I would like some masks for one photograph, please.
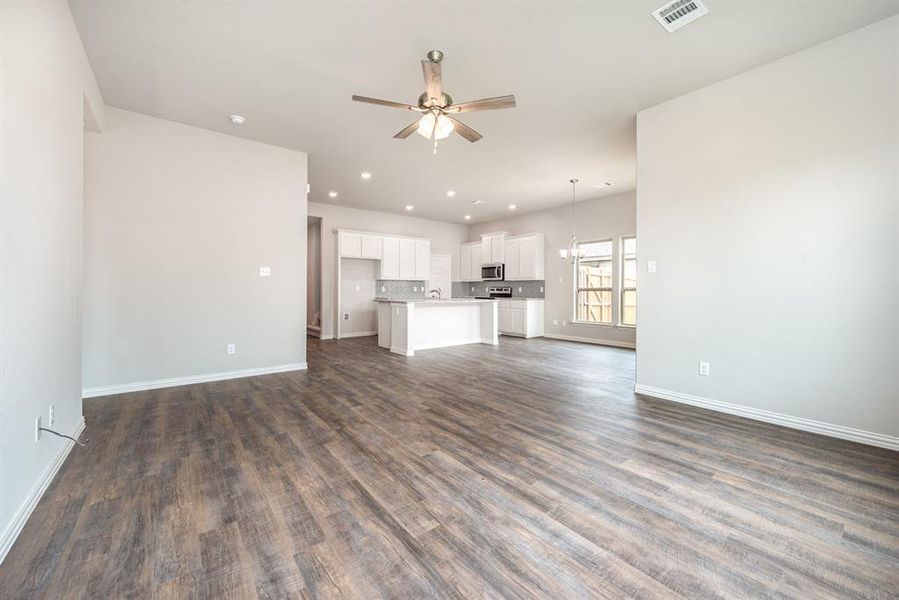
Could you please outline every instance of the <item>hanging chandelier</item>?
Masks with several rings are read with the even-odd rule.
[[[571,210],[572,220],[572,232],[568,242],[568,248],[560,249],[560,256],[563,261],[568,258],[574,263],[577,259],[583,255],[583,251],[580,247],[577,240],[576,233],[576,184],[580,181],[576,178],[572,178],[570,182],[572,186],[572,206]]]

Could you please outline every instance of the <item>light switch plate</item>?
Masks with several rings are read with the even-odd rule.
[[[271,275],[271,268],[266,266],[263,266],[259,267],[259,276],[262,277],[270,277]]]
[[[233,344],[228,344],[226,350],[227,354],[232,355],[236,353],[236,345],[232,343]]]
[[[656,261],[648,261],[647,264],[647,272],[650,273],[656,273],[657,265],[656,266]]]
[[[355,287],[355,291],[357,291],[357,292],[361,290],[361,286],[358,284],[356,284]]]
[[[710,365],[708,362],[700,361],[698,364],[698,375],[707,377],[710,376]]]

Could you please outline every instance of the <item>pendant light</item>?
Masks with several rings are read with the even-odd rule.
[[[581,254],[581,250],[576,237],[576,185],[579,181],[576,177],[570,180],[572,186],[572,232],[566,249],[560,249],[560,256],[563,261],[567,258],[570,258],[573,264]]]

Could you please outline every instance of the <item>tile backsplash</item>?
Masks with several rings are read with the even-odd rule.
[[[376,280],[376,298],[382,299],[417,299],[426,297],[425,281],[421,280]]]
[[[544,298],[545,280],[526,280],[524,281],[506,281],[452,282],[452,289],[453,297],[466,297],[483,296],[487,295],[486,288],[493,286],[511,286],[512,290],[512,297],[525,298]]]

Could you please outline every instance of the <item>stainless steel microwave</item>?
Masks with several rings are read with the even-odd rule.
[[[481,280],[486,281],[504,281],[504,265],[500,263],[492,264],[481,266]]]

